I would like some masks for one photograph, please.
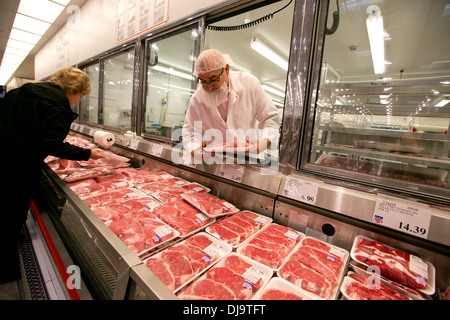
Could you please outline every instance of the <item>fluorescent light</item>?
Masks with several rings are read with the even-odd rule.
[[[17,13],[14,22],[13,27],[21,30],[33,33],[40,35],[43,35],[47,30],[50,26],[50,23],[49,23],[29,17],[21,14]]]
[[[435,105],[435,107],[442,107],[449,103],[450,101],[450,99],[446,98],[444,98],[444,99],[440,101],[440,102]]]
[[[40,20],[50,23],[54,22],[64,9],[64,6],[47,0],[21,0],[18,9],[18,13]]]
[[[264,90],[265,90],[276,95],[284,98],[285,97],[285,93],[280,90],[274,88],[270,86],[263,84],[262,86]]]
[[[262,42],[258,39],[253,39],[251,42],[251,48],[256,51],[260,54],[262,55],[272,62],[276,64],[280,67],[286,71],[288,70],[288,61],[280,56],[279,54]]]
[[[21,41],[29,43],[34,45],[35,44],[40,40],[41,36],[36,34],[24,31],[18,29],[12,28],[10,35],[10,39],[18,40]]]
[[[172,68],[168,68],[156,65],[157,66],[152,67],[152,69],[165,73],[169,74],[182,78],[189,80],[194,80],[194,78],[193,76],[186,73],[181,72],[177,71]]]
[[[376,5],[372,5],[367,8],[366,13],[369,15],[366,20],[366,24],[367,28],[371,51],[374,70],[374,74],[380,74],[384,73],[385,69],[384,44],[384,30],[383,19],[380,8]]]
[[[9,47],[26,51],[31,51],[34,46],[34,45],[24,42],[16,40],[10,38],[7,43],[7,47]]]

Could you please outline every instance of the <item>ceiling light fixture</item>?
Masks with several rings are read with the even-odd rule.
[[[6,84],[6,83],[25,59],[44,34],[63,11],[65,7],[71,0],[21,0],[16,14],[7,45],[0,66],[0,84]]]
[[[250,44],[252,49],[259,53],[260,54],[286,71],[288,70],[288,61],[282,57],[275,51],[272,49],[267,45],[258,39],[253,39]]]
[[[375,74],[380,74],[384,73],[385,69],[384,37],[384,30],[383,19],[380,8],[375,5],[370,5],[367,9],[366,13],[368,14],[366,21],[366,23],[372,57],[373,66]]]

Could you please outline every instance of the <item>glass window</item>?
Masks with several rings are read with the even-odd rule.
[[[194,91],[194,78],[192,74],[198,37],[198,28],[190,27],[181,30],[175,35],[160,39],[150,40],[146,43],[147,68],[146,81],[146,89],[144,119],[144,133],[166,137],[171,137],[172,132],[176,129],[182,128],[186,111],[189,104],[190,98]]]
[[[100,123],[106,126],[118,128],[124,130],[131,130],[133,86],[134,64],[134,47],[128,50],[107,58],[104,61],[103,109],[101,113]]]
[[[91,91],[89,95],[82,97],[80,104],[80,122],[87,122],[98,123],[98,108],[99,86],[99,79],[100,69],[99,64],[94,64],[96,65],[89,66],[83,69],[88,75],[90,79]]]
[[[345,169],[350,177],[352,172],[363,173],[368,178],[375,176],[388,182],[401,183],[405,181],[446,188],[450,186],[449,179],[450,161],[449,157],[450,143],[448,132],[450,120],[450,38],[447,33],[450,22],[450,3],[446,0],[415,0],[361,1],[339,1],[340,22],[336,31],[332,30],[324,39],[321,75],[317,95],[313,136],[308,163],[322,166],[321,171],[340,173]],[[331,26],[333,12],[337,11],[336,2],[330,1],[327,26]]]

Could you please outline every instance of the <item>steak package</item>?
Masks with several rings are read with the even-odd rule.
[[[253,300],[312,300],[314,299],[296,286],[289,282],[284,279],[277,277],[272,277],[269,281],[265,287],[263,288],[254,296]]]
[[[197,277],[204,271],[210,268],[222,258],[231,252],[231,247],[225,243],[203,232],[201,232],[187,238],[181,242],[167,248],[144,260],[145,265],[172,291],[176,293]]]
[[[319,299],[329,299],[327,300],[337,299],[339,292],[338,288],[341,281],[348,262],[349,254],[346,250],[321,241],[311,237],[304,237],[299,246],[294,250],[283,265],[278,271],[278,276],[294,284],[311,295]]]
[[[388,246],[378,241],[362,236],[356,236],[352,247],[351,254],[352,259],[365,265],[378,268],[381,276],[407,286],[411,287],[429,295],[433,295],[435,291],[434,280],[435,270],[432,264],[416,256]]]
[[[181,195],[181,197],[204,213],[211,218],[215,218],[239,212],[239,209],[232,204],[209,193],[202,192],[204,193],[193,193],[185,194]]]
[[[246,240],[236,251],[241,254],[267,266],[275,271],[279,269],[284,261],[304,236],[305,235],[292,229],[278,224],[272,223],[265,228],[265,229]]]
[[[190,284],[185,290],[179,292],[179,296],[183,300],[251,300],[273,275],[273,271],[269,268],[244,256],[233,252],[229,254],[201,276]]]
[[[234,248],[236,248],[253,235],[263,229],[271,223],[273,219],[250,211],[245,210],[230,216],[228,216],[218,221],[205,229],[206,232],[222,240],[229,244]]]

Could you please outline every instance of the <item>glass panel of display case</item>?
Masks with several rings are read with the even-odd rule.
[[[308,163],[319,165],[324,172],[337,169],[362,173],[372,176],[385,177],[411,182],[448,188],[450,184],[450,161],[449,157],[450,141],[448,133],[450,118],[450,38],[447,33],[450,22],[450,4],[445,0],[397,0],[393,1],[338,1],[340,21],[337,31],[324,37],[322,65],[316,103],[312,141]],[[337,4],[330,0],[328,26]]]
[[[133,87],[134,61],[134,47],[128,50],[107,58],[104,61],[103,109],[100,115],[100,121],[102,125],[118,128],[122,130],[131,130],[132,105]]]
[[[82,97],[80,104],[80,109],[79,113],[80,117],[80,122],[87,122],[98,123],[98,108],[99,86],[99,80],[100,68],[99,64],[94,64],[96,65],[89,66],[83,69],[89,76],[90,79],[91,91],[89,95]]]
[[[171,137],[173,131],[182,128],[186,111],[189,104],[190,98],[194,91],[194,78],[192,74],[193,67],[195,60],[195,49],[197,45],[198,33],[197,28],[186,28],[178,33],[165,38],[147,42],[146,52],[148,57],[147,62],[146,89],[144,121],[144,133],[166,137]]]

